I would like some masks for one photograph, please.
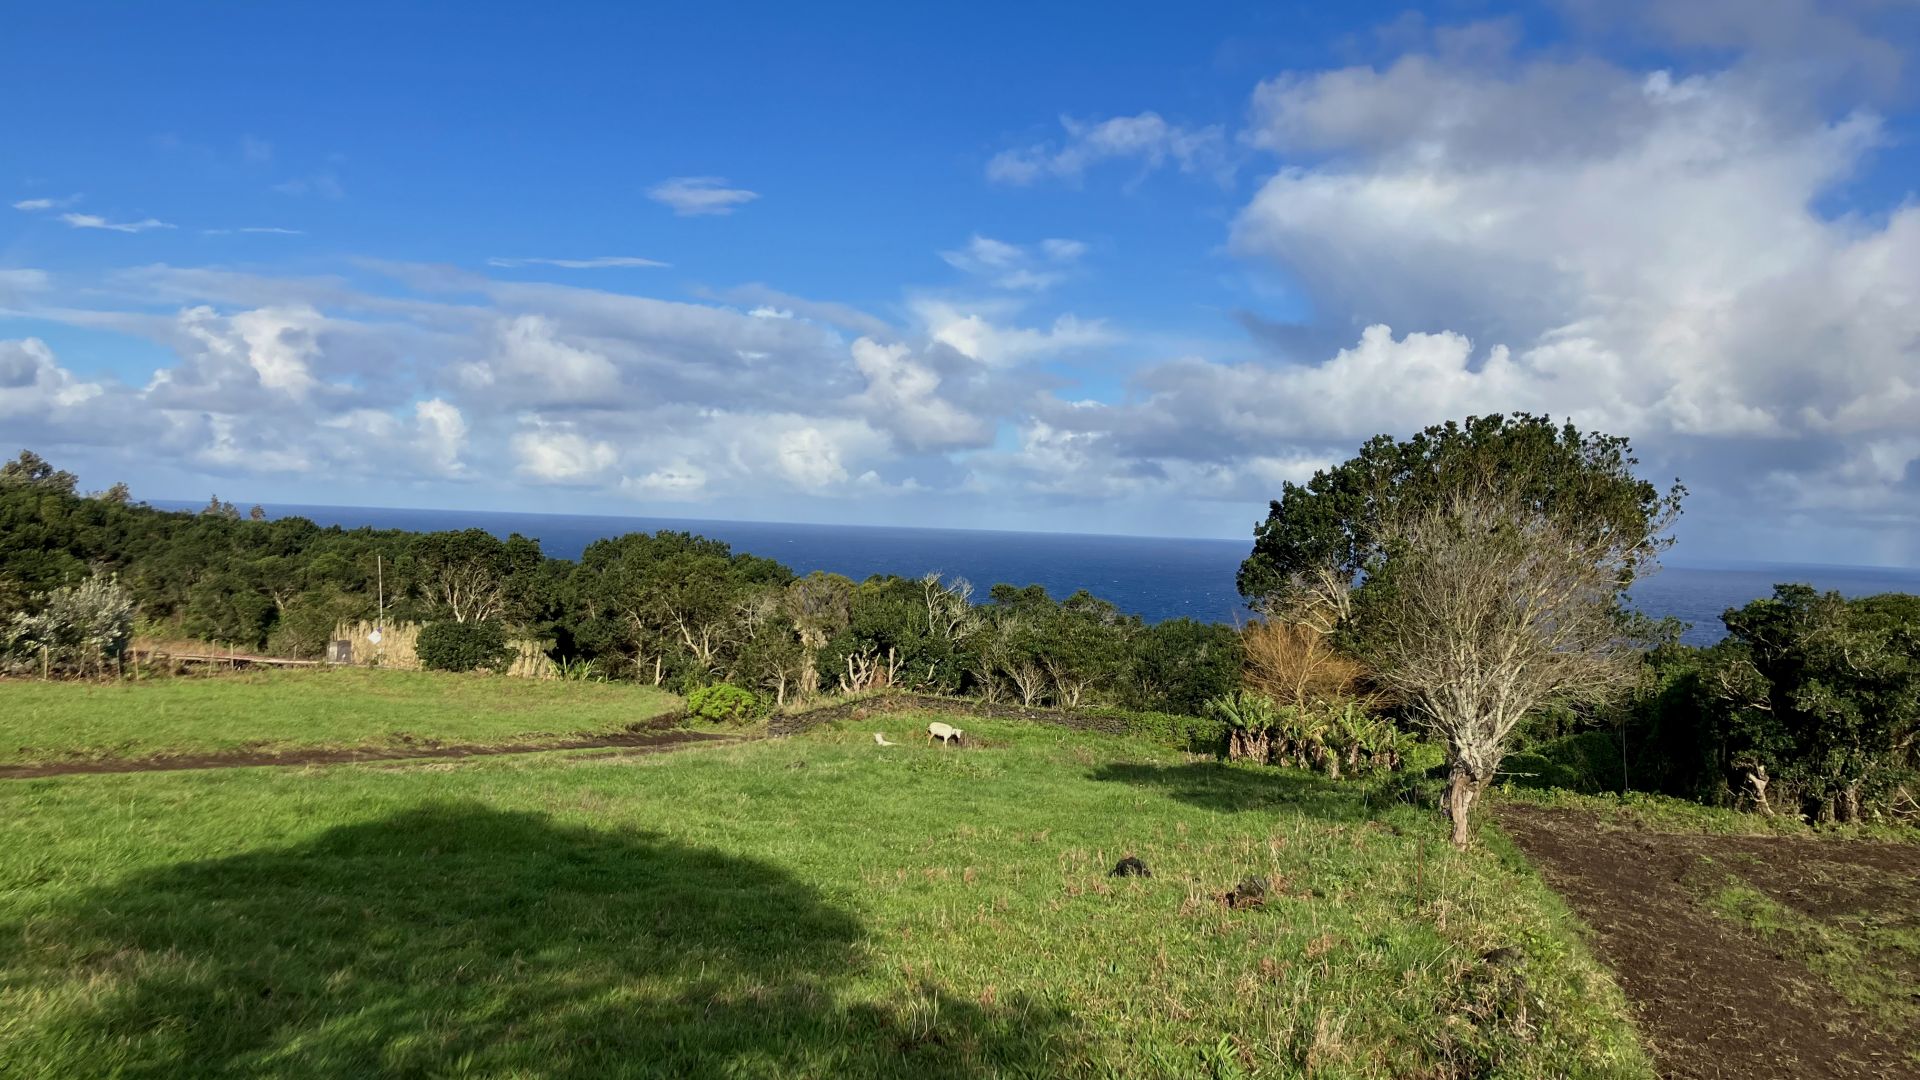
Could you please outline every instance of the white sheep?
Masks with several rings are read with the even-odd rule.
[[[930,723],[927,728],[929,741],[939,740],[943,745],[955,744],[959,743],[964,732],[943,722],[934,721]]]
[[[882,746],[897,746],[898,744],[887,739],[882,732],[873,732],[874,738],[877,745]]]

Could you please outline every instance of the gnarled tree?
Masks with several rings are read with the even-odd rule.
[[[1458,494],[1440,506],[1407,512],[1382,530],[1388,553],[1356,600],[1367,625],[1359,644],[1374,673],[1446,747],[1450,775],[1447,797],[1454,844],[1467,846],[1470,810],[1496,772],[1514,731],[1530,712],[1549,701],[1602,700],[1633,683],[1640,653],[1628,639],[1617,601],[1622,575],[1645,542],[1568,525],[1490,490]]]
[[[1432,427],[1405,441],[1378,436],[1354,458],[1299,485],[1288,484],[1256,532],[1254,549],[1240,570],[1240,589],[1256,607],[1270,611],[1308,610],[1335,618],[1334,636],[1446,744],[1451,776],[1449,798],[1455,843],[1467,843],[1469,809],[1494,775],[1514,729],[1530,710],[1549,701],[1608,694],[1631,669],[1624,598],[1633,581],[1655,566],[1685,489],[1676,483],[1666,494],[1635,475],[1629,442],[1524,415],[1479,417]]]

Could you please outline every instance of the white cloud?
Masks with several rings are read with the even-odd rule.
[[[992,426],[985,418],[973,415],[939,394],[941,379],[929,364],[915,360],[906,344],[885,345],[863,337],[853,343],[850,354],[869,386],[860,400],[872,422],[888,429],[901,444],[918,449],[947,448],[982,445],[992,437]]]
[[[415,409],[416,433],[414,443],[428,467],[443,476],[455,476],[465,471],[459,457],[466,443],[468,428],[460,410],[448,402],[437,398],[417,402]]]
[[[593,480],[614,466],[619,456],[611,443],[586,437],[573,430],[541,424],[533,429],[520,432],[513,437],[511,447],[519,461],[518,472],[540,481],[560,483],[579,483]]]
[[[204,235],[221,235],[244,234],[299,236],[306,234],[302,230],[281,227],[261,226],[226,228],[213,228],[201,230]]]
[[[600,256],[584,258],[518,257],[519,258],[495,257],[487,259],[488,266],[503,268],[514,268],[539,265],[570,269],[635,268],[665,268],[671,264],[652,259],[630,256]]]
[[[726,179],[718,177],[674,177],[648,188],[647,197],[670,207],[680,216],[721,215],[731,214],[741,206],[760,197],[758,193],[741,188],[728,188]]]
[[[564,340],[551,317],[529,314],[500,321],[495,327],[488,358],[455,369],[456,380],[468,391],[533,407],[619,405],[623,398],[621,369],[605,354]]]
[[[34,212],[52,209],[60,209],[74,205],[81,201],[82,197],[79,193],[64,197],[42,197],[19,200],[11,204],[14,209],[29,212]]]
[[[1011,310],[1004,304],[970,303],[922,296],[908,304],[932,341],[946,346],[969,359],[994,367],[1004,367],[1043,357],[1105,344],[1115,339],[1101,320],[1083,320],[1071,314],[1060,315],[1048,329],[999,326],[993,319]]]
[[[1087,247],[1083,242],[1056,238],[1044,240],[1034,249],[975,234],[964,248],[940,252],[941,258],[951,266],[1000,288],[1013,290],[1040,291],[1049,288],[1066,277],[1066,268],[1085,254]]]
[[[989,161],[986,172],[991,181],[1025,186],[1051,177],[1077,183],[1092,166],[1111,161],[1136,161],[1142,169],[1156,169],[1170,162],[1182,172],[1205,174],[1224,181],[1233,172],[1226,156],[1225,132],[1219,125],[1190,129],[1167,121],[1152,111],[1093,122],[1063,116],[1059,120],[1066,133],[1064,140],[1036,143],[1023,148],[1004,150]]]
[[[136,233],[158,229],[174,229],[174,225],[151,217],[131,222],[113,222],[99,215],[76,213],[60,214],[60,220],[74,228],[106,230],[127,233]]]
[[[46,409],[68,409],[82,404],[104,393],[101,385],[79,379],[58,364],[51,348],[38,338],[0,341],[0,416],[20,416]]]
[[[640,477],[623,478],[620,485],[622,490],[635,497],[680,500],[695,499],[705,494],[707,476],[706,471],[682,459],[652,470]]]

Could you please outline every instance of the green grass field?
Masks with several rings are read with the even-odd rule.
[[[347,668],[307,670],[267,670],[219,676],[108,683],[0,681],[0,765],[246,751],[276,753],[312,748],[395,747],[421,742],[495,744],[617,730],[676,708],[679,699],[653,688],[628,684],[580,683]]]
[[[848,730],[640,757],[589,751],[467,761],[65,777],[0,783],[0,1071],[10,1076],[1121,1076],[1651,1076],[1615,986],[1578,944],[1562,906],[1499,839],[1462,857],[1449,851],[1431,811],[1365,800],[1366,786],[1190,759],[1136,741],[971,720],[972,747],[942,751],[914,738],[926,719],[883,717]],[[598,709],[530,725],[562,731],[613,720],[613,697],[569,686]],[[1271,887],[1265,908],[1229,910],[1214,898],[1251,876]],[[1112,879],[1106,872],[1127,853],[1145,860],[1152,878]],[[392,714],[364,731],[422,727]],[[249,680],[232,683],[231,716],[240,714]],[[875,747],[876,727],[905,745]]]

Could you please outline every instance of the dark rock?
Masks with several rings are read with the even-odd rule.
[[[1524,954],[1520,946],[1507,946],[1493,949],[1483,954],[1480,959],[1484,963],[1498,967],[1517,967],[1524,959]]]
[[[1110,873],[1110,876],[1123,877],[1133,876],[1142,877],[1152,877],[1151,871],[1138,857],[1128,856],[1120,861]]]
[[[1220,897],[1222,903],[1230,909],[1256,909],[1264,907],[1268,894],[1266,882],[1258,878],[1250,877]]]

